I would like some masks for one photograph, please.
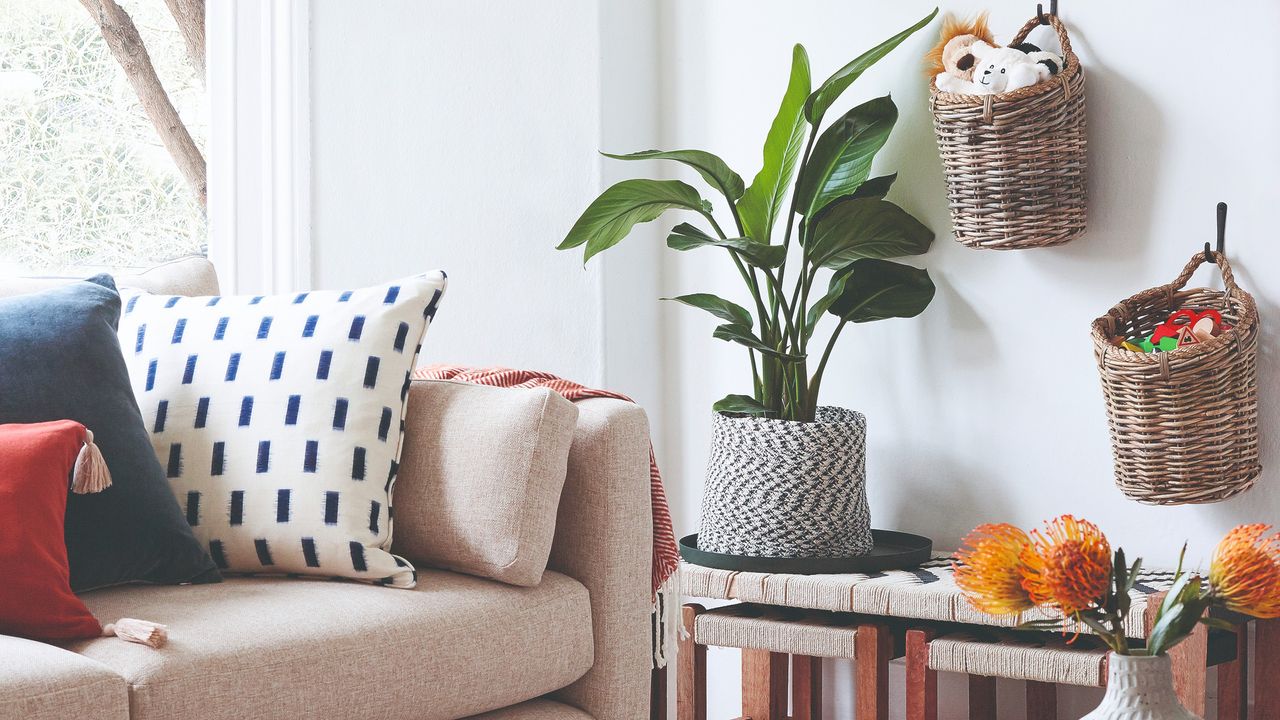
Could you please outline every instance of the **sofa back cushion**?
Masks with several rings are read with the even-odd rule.
[[[131,386],[116,334],[122,301],[110,276],[102,275],[29,294],[0,299],[0,423],[37,423],[70,418],[92,430],[115,483],[105,492],[69,497],[66,513],[66,538],[71,587],[78,591],[134,581],[165,583],[218,580],[218,574],[211,559],[194,538],[151,447]]]
[[[397,487],[395,551],[417,562],[528,587],[539,584],[550,554],[559,502],[578,413],[576,406],[548,389],[496,388],[444,381],[413,381],[410,391],[400,478]]]
[[[213,264],[204,257],[193,256],[176,259],[147,269],[111,271],[117,287],[136,289],[163,295],[202,296],[219,294],[219,282]],[[69,283],[95,273],[91,270],[77,275],[16,277],[6,277],[0,284],[0,297],[36,292]]]

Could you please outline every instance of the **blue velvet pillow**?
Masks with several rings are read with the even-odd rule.
[[[121,307],[120,297],[110,276],[103,275],[28,295],[0,298],[0,423],[33,423],[62,419],[76,420],[90,429],[110,469],[114,485],[102,493],[69,496],[65,529],[72,588],[78,591],[136,581],[160,583],[213,582],[221,579],[210,557],[194,537],[172,493],[154,451],[134,397],[116,333]]]

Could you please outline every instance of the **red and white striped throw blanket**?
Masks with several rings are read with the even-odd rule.
[[[488,386],[512,388],[548,388],[570,401],[592,398],[609,398],[632,402],[630,398],[615,392],[588,388],[580,384],[543,372],[502,368],[472,368],[444,365],[428,365],[414,371],[414,378],[429,380],[450,380]],[[660,472],[651,445],[650,450],[650,487],[652,510],[653,540],[651,580],[655,599],[659,590],[675,572],[680,561],[668,505]]]

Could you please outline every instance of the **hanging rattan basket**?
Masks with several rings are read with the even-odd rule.
[[[1086,222],[1086,139],[1084,75],[1062,22],[1054,15],[1045,17],[1059,38],[1064,62],[1062,70],[1047,81],[1011,92],[994,95],[971,95],[940,92],[932,81],[930,104],[944,168],[956,240],[972,248],[1019,249],[1059,245],[1084,233]],[[1031,31],[1043,23],[1034,17],[1020,29],[1010,46],[1024,42]]]
[[[1092,323],[1092,335],[1109,418],[1116,482],[1127,496],[1144,503],[1167,505],[1217,502],[1248,490],[1260,475],[1257,376],[1258,317],[1254,298],[1237,286],[1229,263],[1221,253],[1208,253],[1221,270],[1225,291],[1205,288],[1183,289],[1194,272],[1206,259],[1205,253],[1197,253],[1173,282],[1129,297]],[[1182,346],[1167,352],[1138,353],[1113,345],[1113,337],[1145,337],[1177,310],[1215,309],[1232,328],[1204,343]]]

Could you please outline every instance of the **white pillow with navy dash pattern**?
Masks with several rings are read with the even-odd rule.
[[[207,545],[216,565],[229,573],[314,575],[357,579],[397,587],[414,587],[417,574],[409,562],[392,554],[391,496],[399,461],[409,379],[427,329],[447,284],[445,273],[439,271],[354,291],[315,291],[273,296],[178,297],[143,294],[126,296],[119,331],[135,394],[162,466],[197,538]]]

